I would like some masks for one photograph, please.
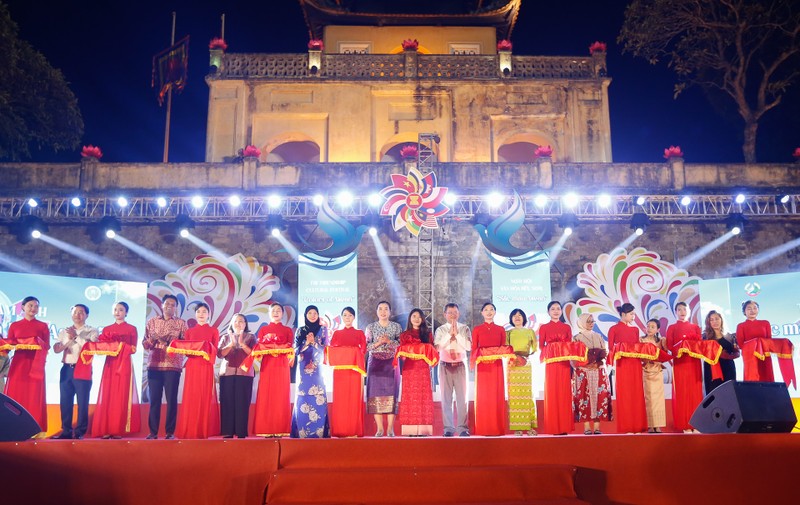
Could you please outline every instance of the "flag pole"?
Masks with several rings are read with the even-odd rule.
[[[221,16],[221,37],[224,41],[225,33],[225,16],[224,12]]]
[[[167,104],[166,121],[163,156],[163,163],[168,163],[169,143],[171,114],[172,90],[171,86],[167,94]],[[176,12],[172,11],[172,27],[170,48],[175,44],[176,18]]]

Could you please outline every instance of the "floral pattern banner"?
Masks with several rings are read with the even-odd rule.
[[[601,254],[594,263],[587,263],[577,278],[577,286],[585,290],[585,297],[565,305],[564,317],[573,328],[577,328],[576,322],[580,315],[587,312],[595,316],[595,329],[607,339],[608,330],[620,320],[616,308],[624,303],[632,303],[635,308],[635,323],[642,335],[648,319],[658,319],[663,336],[668,326],[677,321],[675,306],[678,302],[685,302],[691,310],[690,320],[698,325],[700,304],[699,285],[701,279],[662,259],[659,254],[640,247],[629,252],[619,248],[608,254]]]

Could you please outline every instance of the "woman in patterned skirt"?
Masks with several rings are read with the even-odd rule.
[[[320,324],[318,308],[311,304],[305,311],[305,325],[299,328],[296,333],[295,344],[298,366],[298,378],[297,393],[295,402],[291,437],[296,438],[319,438],[328,437],[327,394],[321,371],[325,345],[327,344],[327,328]]]
[[[576,422],[584,421],[584,435],[601,434],[600,427],[600,420],[608,421],[612,419],[611,408],[611,397],[609,383],[605,367],[605,360],[607,353],[604,339],[597,333],[593,331],[594,321],[592,314],[584,313],[579,318],[577,324],[579,331],[573,338],[575,342],[580,342],[587,346],[587,364],[576,363],[574,386],[574,409]],[[591,425],[593,421],[593,430]]]
[[[528,431],[530,435],[536,435],[537,421],[536,407],[532,392],[532,366],[529,360],[530,356],[536,352],[538,348],[535,332],[530,328],[526,327],[527,321],[526,313],[517,307],[510,313],[510,324],[514,327],[506,332],[507,344],[513,347],[514,352],[517,356],[516,360],[510,360],[507,369],[507,375],[509,410],[509,428],[518,435],[522,435],[524,431]]]
[[[377,427],[376,437],[387,436],[394,437],[394,419],[397,412],[397,402],[400,381],[399,370],[393,366],[394,357],[399,344],[399,338],[402,328],[397,322],[390,321],[391,307],[388,301],[380,301],[377,306],[378,321],[371,323],[366,327],[365,332],[369,356],[367,366],[367,414],[373,414]],[[386,414],[387,422],[385,433],[383,418]]]

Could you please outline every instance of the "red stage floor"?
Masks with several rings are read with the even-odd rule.
[[[179,503],[204,504],[263,504],[270,475],[278,469],[310,470],[309,475],[320,480],[329,469],[386,469],[385,479],[401,468],[411,469],[566,464],[578,467],[575,488],[580,499],[597,504],[752,504],[797,503],[792,483],[800,457],[800,436],[789,434],[732,435],[666,434],[660,435],[634,435],[507,437],[358,439],[308,440],[279,439],[146,441],[141,439],[64,441],[50,440],[0,443],[0,466],[4,484],[0,491],[1,503],[14,505],[58,503],[107,504]],[[358,502],[357,490],[341,489],[342,501]],[[421,493],[419,503],[426,503]]]

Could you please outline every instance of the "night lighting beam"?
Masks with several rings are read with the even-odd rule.
[[[37,229],[33,229],[30,234],[32,238],[37,239],[39,239],[42,235],[41,231]]]
[[[547,196],[542,194],[537,194],[534,199],[534,203],[537,207],[542,208],[547,204],[548,200],[549,200]]]
[[[158,197],[156,200],[157,205],[159,208],[163,208],[167,206],[167,202],[166,198],[162,197]]]
[[[235,208],[240,206],[241,204],[241,198],[237,195],[233,195],[229,197],[229,202],[231,206]]]
[[[636,235],[641,236],[646,230],[650,224],[650,220],[649,216],[645,213],[641,212],[637,212],[632,215],[630,225]]]
[[[336,197],[336,201],[341,207],[346,208],[352,206],[354,201],[354,197],[352,193],[348,191],[340,191]]]
[[[569,192],[562,197],[562,203],[568,208],[575,208],[579,202],[579,198],[577,194],[573,192]]]
[[[570,235],[565,232],[559,237],[555,245],[551,249],[549,255],[549,262],[552,266],[555,263],[558,256],[564,248],[565,243]]]
[[[646,202],[646,198],[643,196],[638,196],[634,198],[636,206],[644,206]]]
[[[27,201],[28,206],[32,208],[35,208],[39,206],[39,203],[37,199],[33,198],[29,198]]]
[[[119,207],[124,208],[128,206],[129,202],[127,198],[122,196],[121,196],[117,199],[117,203]]]
[[[203,207],[204,203],[204,201],[202,197],[198,195],[191,197],[191,204],[195,209],[199,209]]]
[[[745,195],[740,193],[736,195],[735,200],[734,200],[736,204],[740,204],[744,203],[746,198]]]
[[[317,195],[314,195],[312,201],[315,206],[321,206],[325,200],[323,196],[319,194],[315,194]]]
[[[77,197],[73,197],[71,200],[71,205],[76,208],[81,206],[82,205],[82,201],[81,198]]]
[[[597,204],[602,208],[609,208],[612,202],[611,196],[607,194],[602,194],[598,196],[597,200]]]
[[[409,299],[401,281],[398,276],[385,249],[377,235],[370,235],[376,251],[376,255],[379,260],[384,278],[392,293],[392,297],[396,305],[396,313],[401,314],[410,311],[412,307],[409,307]]]
[[[295,262],[297,262],[300,255],[300,251],[279,232],[277,235],[272,234],[276,239],[283,247],[286,253],[288,253]]]
[[[698,261],[706,256],[726,242],[735,236],[731,231],[726,232],[726,233],[694,251],[684,258],[676,262],[676,266],[680,268],[687,269]]]
[[[785,195],[784,195],[779,199],[780,203],[785,205],[785,204],[789,203],[791,196],[787,194]]]
[[[376,227],[372,226],[368,228],[368,231],[369,235],[373,237],[377,236],[377,234],[378,232]]]
[[[276,209],[280,207],[282,203],[282,198],[278,195],[274,194],[267,196],[267,203],[270,208],[275,209]]]
[[[114,240],[149,263],[157,267],[165,272],[172,272],[177,271],[181,266],[174,262],[118,234],[114,238]]]
[[[383,197],[378,193],[371,193],[368,197],[367,201],[369,206],[374,207],[380,207],[383,202]]]
[[[216,247],[208,243],[196,236],[190,233],[184,238],[202,250],[207,254],[213,257],[221,262],[230,256],[227,252],[223,251]]]
[[[690,196],[683,196],[680,201],[680,203],[682,206],[686,206],[690,205],[692,201]]]
[[[448,191],[445,195],[443,199],[443,202],[447,205],[452,207],[458,200],[458,196],[455,192],[451,191]]]
[[[574,213],[564,213],[559,217],[558,222],[559,226],[562,228],[564,236],[568,236],[572,234],[575,228],[579,225],[579,221],[577,217]]]
[[[152,276],[141,271],[119,262],[109,260],[101,256],[85,250],[72,244],[60,240],[46,234],[43,234],[40,239],[49,244],[88,263],[90,263],[110,272],[115,274],[116,278],[121,274],[129,279],[140,281],[149,281]]]
[[[184,238],[188,238],[190,231],[195,228],[195,223],[188,215],[184,214],[180,214],[176,216],[174,224],[174,228],[180,236]]]
[[[496,208],[500,206],[503,202],[504,198],[500,193],[496,192],[492,192],[485,196],[485,200],[490,208]]]
[[[30,273],[38,275],[45,274],[41,270],[34,266],[17,258],[12,257],[0,252],[0,264],[10,270],[25,273]]]
[[[621,242],[615,246],[612,250],[621,249],[627,251],[627,249],[640,235],[635,231],[626,238]]]
[[[781,256],[794,249],[800,247],[800,237],[791,241],[762,252],[757,255],[730,267],[723,277],[734,277],[750,270],[777,257]]]

